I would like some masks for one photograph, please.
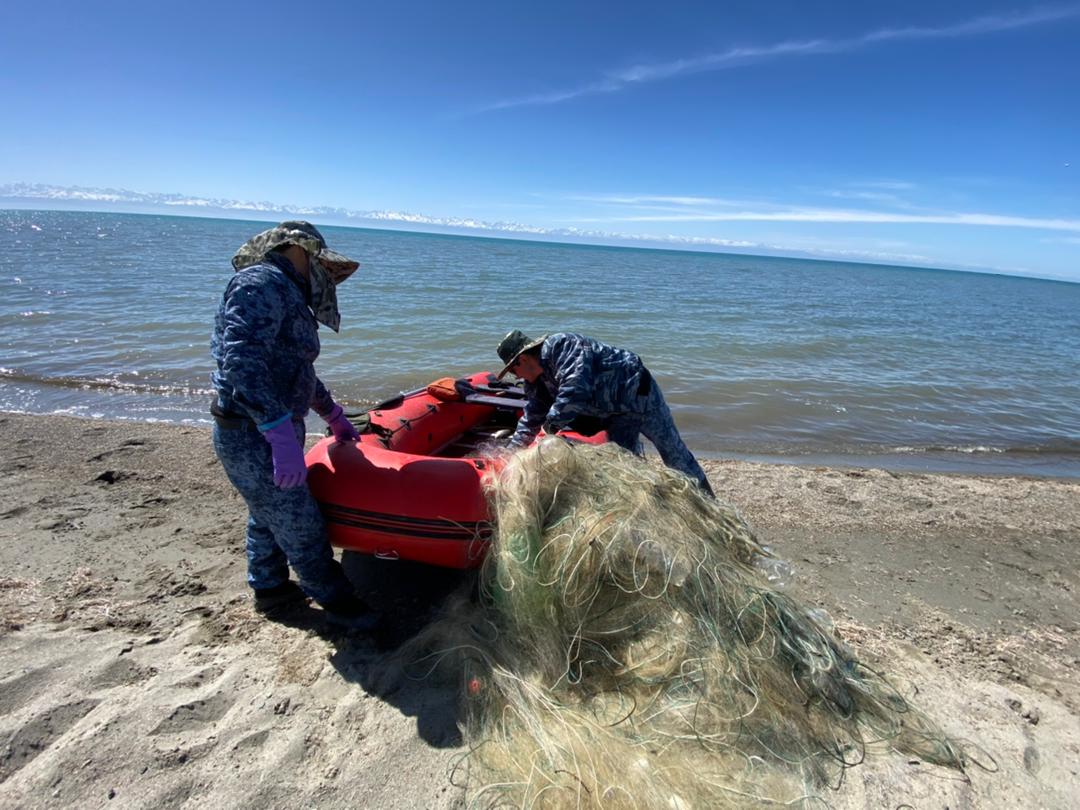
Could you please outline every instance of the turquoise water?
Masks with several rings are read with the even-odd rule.
[[[700,454],[924,469],[1022,473],[1080,477],[1080,285],[1020,278],[834,262],[571,245],[329,227],[322,228],[331,246],[361,261],[362,267],[340,290],[342,333],[324,331],[319,374],[343,402],[366,405],[439,377],[499,366],[493,349],[505,331],[579,331],[638,352],[659,379],[687,442]],[[209,424],[209,331],[235,248],[266,224],[243,221],[80,212],[0,211],[4,250],[0,262],[0,410]]]

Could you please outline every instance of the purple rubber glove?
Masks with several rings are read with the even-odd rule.
[[[307,476],[307,470],[302,446],[297,439],[291,419],[287,420],[263,432],[263,436],[270,445],[272,452],[274,484],[281,489],[289,489],[303,484]]]
[[[343,409],[341,405],[335,403],[332,410],[325,419],[333,434],[336,441],[341,442],[355,441],[359,440],[360,436],[354,425],[344,416]]]

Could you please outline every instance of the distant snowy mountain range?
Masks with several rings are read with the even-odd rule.
[[[20,208],[37,201],[50,208],[56,207],[134,212],[255,219],[289,217],[304,217],[321,223],[482,235],[499,235],[548,240],[566,240],[619,245],[648,243],[671,248],[742,250],[754,249],[768,251],[769,247],[751,242],[699,237],[645,236],[568,228],[548,228],[508,221],[490,222],[471,218],[435,217],[416,213],[380,210],[360,211],[324,206],[310,207],[273,203],[197,197],[175,194],[151,193],[109,188],[67,187],[42,184],[13,183],[0,185],[0,204],[18,202]]]
[[[150,213],[275,221],[290,217],[309,219],[321,224],[445,233],[619,246],[630,246],[787,256],[892,264],[933,265],[929,257],[841,250],[803,250],[746,241],[675,235],[641,235],[567,228],[548,228],[507,221],[490,222],[471,218],[439,217],[396,211],[360,211],[322,206],[312,207],[134,191],[108,188],[68,187],[43,184],[10,183],[0,185],[0,206],[98,210],[128,213]]]
[[[65,187],[39,184],[14,183],[0,186],[0,199],[37,200],[56,202],[95,203],[114,205],[146,206],[157,209],[164,208],[175,213],[196,213],[267,214],[315,217],[321,220],[395,222],[466,229],[539,234],[554,233],[550,230],[511,222],[484,222],[472,219],[454,218],[439,218],[404,212],[380,211],[359,211],[323,206],[313,207],[213,198],[193,197],[177,194],[150,193],[108,188]]]

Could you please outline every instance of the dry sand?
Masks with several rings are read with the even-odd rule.
[[[280,625],[255,616],[244,580],[243,503],[226,482],[211,450],[209,430],[192,427],[0,414],[0,487],[0,807],[215,807],[436,808],[460,806],[463,795],[450,779],[463,750],[456,722],[457,684],[403,679],[386,666],[387,650],[419,626],[458,579],[454,574],[407,566],[373,568],[368,560],[348,561],[371,600],[388,612],[388,629],[378,640],[331,631],[314,608]],[[990,773],[973,766],[967,777],[894,755],[881,755],[850,771],[841,789],[821,794],[834,807],[1075,807],[1080,799],[1080,482],[811,468],[734,462],[707,463],[713,486],[779,554],[794,563],[794,595],[829,612],[840,634],[870,662],[895,676],[947,731],[982,748]]]

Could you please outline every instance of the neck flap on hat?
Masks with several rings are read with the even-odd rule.
[[[340,315],[337,302],[336,285],[331,274],[325,266],[315,256],[309,256],[309,281],[311,293],[311,307],[317,321],[337,332],[340,326]]]

